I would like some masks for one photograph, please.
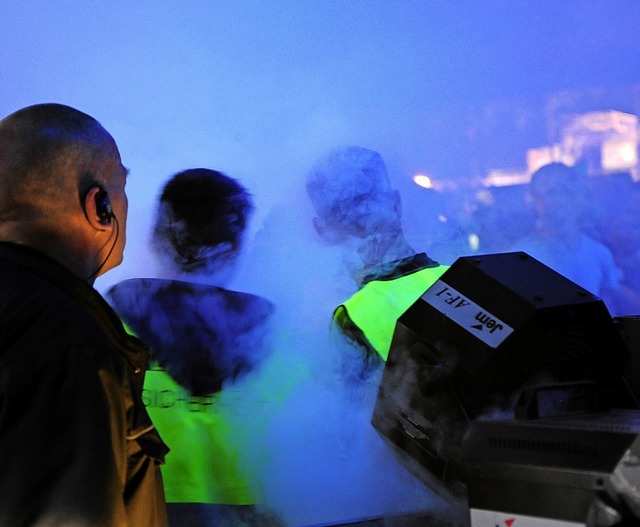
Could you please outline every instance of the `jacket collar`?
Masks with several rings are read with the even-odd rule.
[[[45,280],[53,286],[59,289],[92,313],[100,326],[113,340],[119,344],[124,356],[134,370],[144,371],[147,358],[147,350],[140,340],[127,334],[122,325],[120,318],[103,298],[93,287],[82,280],[60,263],[41,252],[27,246],[9,242],[0,242],[0,260],[13,264]]]
[[[417,254],[390,262],[382,264],[374,268],[366,275],[362,281],[362,286],[372,281],[386,281],[395,279],[421,270],[427,268],[436,267],[440,264],[428,257],[426,253],[417,253]]]

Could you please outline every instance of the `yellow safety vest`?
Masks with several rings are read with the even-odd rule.
[[[383,361],[387,360],[397,320],[414,302],[418,300],[430,286],[434,284],[449,267],[442,265],[427,267],[395,278],[384,280],[374,280],[365,284],[362,288],[334,311],[334,320],[345,333],[376,353]]]
[[[198,397],[192,395],[172,379],[167,372],[158,367],[154,367],[146,373],[143,395],[143,401],[154,424],[172,450],[161,468],[167,502],[188,503],[209,503],[235,505],[256,504],[256,499],[250,487],[251,476],[243,471],[238,451],[230,446],[235,444],[232,428],[225,413],[225,407],[221,403],[221,394]]]
[[[170,503],[202,503],[236,505],[249,505],[257,503],[256,496],[250,484],[251,476],[240,461],[240,453],[232,446],[237,444],[230,422],[229,411],[234,411],[233,404],[228,404],[233,398],[233,388],[225,393],[224,400],[221,393],[208,396],[197,397],[192,395],[174,380],[166,371],[156,364],[152,364],[151,369],[146,372],[143,393],[143,401],[150,416],[160,435],[170,448],[165,464],[161,466],[166,500]],[[137,336],[129,326],[123,323],[128,333]]]

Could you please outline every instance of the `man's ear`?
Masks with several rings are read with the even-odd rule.
[[[113,214],[109,197],[107,191],[102,187],[97,185],[90,188],[90,190],[86,193],[82,204],[84,209],[85,215],[87,220],[92,227],[97,230],[102,231],[110,230],[112,227],[112,222]]]

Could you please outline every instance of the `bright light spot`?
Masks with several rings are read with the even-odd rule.
[[[442,223],[446,223],[447,221],[447,217],[444,215],[440,214],[439,216],[438,214],[438,221]]]
[[[424,174],[416,174],[413,178],[414,183],[424,188],[431,189],[433,186],[431,179],[428,175]]]
[[[637,165],[637,146],[636,142],[614,139],[602,144],[601,151],[601,160],[602,168],[609,171],[629,169]]]
[[[478,250],[480,246],[480,240],[478,235],[474,233],[472,233],[468,235],[468,241],[470,249],[474,252],[478,251]]]

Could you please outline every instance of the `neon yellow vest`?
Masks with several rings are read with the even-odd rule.
[[[374,280],[366,284],[350,298],[334,311],[334,320],[343,331],[377,353],[383,361],[387,360],[397,320],[414,302],[418,300],[427,289],[436,282],[449,267],[440,265],[422,269],[399,277],[387,280]]]
[[[150,416],[160,435],[170,448],[165,464],[161,466],[166,500],[170,503],[203,503],[237,505],[247,505],[256,503],[256,498],[250,486],[251,476],[242,470],[238,451],[229,446],[235,444],[228,416],[224,414],[229,402],[229,395],[225,393],[225,402],[221,404],[221,394],[202,397],[192,396],[155,363],[146,373],[143,394],[143,401]],[[138,336],[127,324],[123,322],[126,331],[133,336]]]
[[[159,367],[154,367],[146,373],[143,397],[149,415],[171,450],[161,468],[167,502],[186,503],[209,503],[235,505],[245,505],[257,503],[250,485],[251,476],[243,471],[238,451],[231,446],[235,444],[232,427],[225,412],[228,405],[221,403],[222,394],[200,397],[192,396]]]

